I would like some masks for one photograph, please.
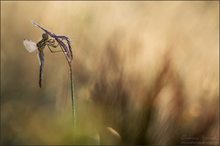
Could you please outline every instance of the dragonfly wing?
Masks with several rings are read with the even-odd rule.
[[[41,65],[41,60],[40,59],[39,52],[37,52],[37,56],[39,65]]]
[[[44,28],[38,24],[36,22],[32,21],[32,24],[35,26],[39,28],[45,32],[52,37],[54,37],[56,35],[52,33]]]
[[[69,51],[72,49],[70,48],[62,41],[58,38],[55,38],[61,48],[62,49],[63,49],[65,53],[64,52],[66,59],[67,57],[68,62],[70,63],[72,60],[72,51]]]
[[[31,52],[29,53],[36,51],[37,50],[37,46],[36,43],[30,40],[25,40],[27,39],[23,40],[23,44],[28,52]]]

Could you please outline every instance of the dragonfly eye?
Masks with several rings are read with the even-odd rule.
[[[43,33],[42,36],[43,39],[47,40],[49,37],[47,33]]]

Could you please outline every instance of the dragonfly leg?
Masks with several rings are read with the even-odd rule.
[[[55,44],[55,40],[53,39],[49,39],[47,42],[47,44],[55,48],[59,45],[57,44],[56,46]]]
[[[61,50],[52,50],[50,47],[50,46],[54,48],[56,48],[60,45],[57,44],[56,46],[55,41],[54,39],[49,39],[46,43],[46,44],[51,52],[52,53],[63,52],[62,48]]]
[[[47,44],[48,47],[51,53],[54,53],[63,52],[63,50],[55,50],[55,51],[50,48],[50,45]],[[55,48],[58,46],[58,45],[55,47],[56,46],[51,46]]]

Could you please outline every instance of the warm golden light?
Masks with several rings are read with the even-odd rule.
[[[197,144],[219,144],[219,2],[192,2],[188,1],[164,2],[103,2],[75,2],[67,1],[29,2],[3,1],[1,5],[1,131],[3,145],[53,145],[78,144],[103,145],[108,144],[113,145],[117,144],[146,145],[176,145],[183,144],[187,145],[193,142]],[[73,51],[73,70],[75,90],[77,100],[76,115],[76,129],[73,130],[70,92],[69,69],[63,53],[51,53],[47,47],[44,51],[45,57],[44,76],[42,89],[38,87],[39,65],[36,55],[28,52],[24,47],[23,40],[28,39],[34,42],[40,41],[43,32],[32,25],[32,19],[54,33],[67,36],[71,39]]]

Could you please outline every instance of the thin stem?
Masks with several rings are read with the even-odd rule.
[[[74,89],[73,76],[71,63],[69,63],[70,75],[71,90],[71,94],[72,106],[73,122],[73,127],[75,130],[76,124],[76,103],[74,93]]]

